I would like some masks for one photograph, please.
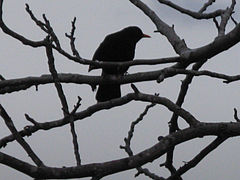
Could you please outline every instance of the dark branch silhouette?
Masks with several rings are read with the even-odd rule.
[[[25,46],[36,48],[44,48],[50,74],[44,74],[38,77],[34,76],[13,78],[7,79],[0,73],[0,93],[3,97],[8,93],[23,91],[35,86],[37,91],[39,85],[44,86],[48,84],[54,84],[61,106],[62,116],[58,119],[45,119],[42,123],[36,118],[24,112],[26,120],[30,125],[25,126],[22,130],[18,130],[3,104],[0,105],[0,114],[2,121],[10,131],[9,135],[0,138],[0,149],[15,141],[20,145],[35,164],[34,166],[25,160],[21,160],[0,151],[0,163],[36,179],[60,179],[90,177],[94,180],[98,180],[106,176],[132,169],[137,169],[135,177],[143,175],[155,180],[183,180],[183,174],[194,168],[211,152],[217,148],[225,141],[236,136],[240,136],[240,125],[236,107],[232,118],[231,116],[228,122],[217,122],[211,123],[211,119],[204,121],[196,118],[192,112],[184,107],[184,102],[188,94],[189,86],[196,77],[203,76],[217,80],[223,80],[223,83],[228,84],[240,80],[240,75],[228,75],[203,68],[205,64],[221,53],[230,49],[240,42],[240,24],[233,16],[236,9],[236,0],[231,0],[228,7],[221,9],[214,9],[212,6],[215,0],[209,0],[205,2],[195,11],[183,7],[168,0],[158,0],[157,3],[173,9],[181,15],[190,17],[198,22],[203,20],[211,22],[217,30],[215,38],[203,46],[191,49],[175,29],[166,22],[147,4],[139,0],[129,0],[129,4],[132,4],[146,15],[157,28],[152,30],[167,38],[167,42],[171,45],[176,56],[160,57],[153,59],[137,59],[133,61],[133,57],[123,62],[116,56],[112,59],[105,58],[101,62],[101,55],[93,61],[83,57],[75,44],[76,40],[75,34],[77,30],[76,17],[72,20],[70,30],[65,36],[69,41],[70,52],[64,49],[49,18],[44,13],[40,19],[35,14],[27,3],[25,10],[35,24],[46,35],[35,41],[11,29],[3,19],[3,13],[9,13],[3,6],[3,0],[0,0],[0,27],[3,33],[8,35]],[[149,103],[136,120],[132,120],[127,136],[123,139],[125,144],[120,146],[128,155],[114,160],[109,160],[101,163],[97,162],[82,164],[78,136],[75,125],[75,121],[87,121],[88,117],[100,111],[123,106],[133,101],[145,103]],[[55,167],[46,166],[33,149],[24,139],[41,130],[46,131],[69,125],[72,136],[72,141],[76,164],[69,167],[62,165]],[[126,84],[131,86],[133,92],[121,97],[90,105],[83,110],[79,110],[83,95],[76,97],[77,101],[71,111],[69,107],[69,99],[62,86],[63,83],[81,85],[86,84],[92,87],[99,85],[119,85]],[[135,154],[132,140],[138,127],[137,125],[146,118],[151,118],[149,109],[155,106],[164,106],[173,115],[169,120],[169,132],[163,136],[156,137],[156,143]],[[76,74],[58,72],[55,63],[55,53],[79,65],[86,67],[86,73],[89,65],[97,69],[116,69],[116,71],[134,66],[148,65],[145,72],[136,72],[124,75],[125,71],[119,76],[111,77],[86,75],[83,72]],[[174,160],[175,148],[179,145],[197,138],[203,138],[207,136],[217,137],[188,162],[178,169]],[[184,77],[175,103],[158,93],[154,95],[143,92],[141,88],[137,88],[139,82],[163,83],[179,75]],[[159,166],[167,169],[170,173],[169,177],[164,177],[160,174],[154,173],[144,166],[166,155],[166,161]],[[179,121],[184,121],[187,126],[183,128],[179,127]],[[154,71],[150,69],[152,65],[157,65],[158,69]],[[229,122],[233,117],[236,122]],[[208,11],[211,6],[214,10]]]

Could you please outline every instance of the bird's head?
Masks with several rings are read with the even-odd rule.
[[[148,38],[152,37],[148,35],[143,33],[141,29],[139,27],[135,26],[130,26],[128,27],[123,29],[122,32],[126,37],[132,40],[136,43],[141,39],[144,38]]]

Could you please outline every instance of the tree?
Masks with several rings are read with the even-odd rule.
[[[194,19],[212,21],[217,29],[217,36],[206,45],[191,49],[184,40],[180,38],[174,26],[170,26],[149,6],[139,0],[130,0],[129,2],[142,11],[152,22],[155,26],[155,32],[167,38],[168,42],[172,47],[176,55],[166,58],[160,57],[156,59],[142,59],[124,63],[110,63],[96,62],[83,58],[76,47],[75,42],[76,18],[72,20],[71,31],[65,35],[70,41],[71,52],[65,50],[49,19],[43,13],[43,20],[40,20],[26,4],[26,10],[32,20],[45,34],[43,38],[35,41],[11,29],[3,19],[3,0],[0,0],[0,26],[3,32],[26,46],[43,49],[48,62],[49,74],[44,74],[39,77],[25,77],[6,79],[2,74],[0,84],[0,93],[5,96],[9,93],[28,91],[29,87],[36,86],[36,91],[40,85],[54,84],[61,106],[62,117],[56,120],[47,119],[42,122],[26,113],[25,118],[29,124],[19,131],[16,127],[16,120],[11,117],[10,110],[6,109],[3,103],[0,107],[0,116],[12,134],[1,137],[0,144],[1,149],[16,141],[23,149],[33,162],[22,160],[7,153],[0,152],[0,163],[36,179],[59,179],[89,177],[93,179],[100,179],[106,176],[132,169],[138,170],[136,176],[143,174],[153,179],[185,179],[181,176],[197,165],[211,152],[217,148],[225,141],[240,134],[240,127],[236,107],[234,111],[234,118],[236,122],[214,122],[210,121],[206,122],[194,116],[195,114],[182,106],[189,90],[189,86],[196,76],[206,76],[210,78],[222,79],[225,84],[230,84],[240,79],[240,75],[232,76],[207,70],[200,70],[203,66],[221,53],[232,48],[240,42],[240,25],[233,17],[237,1],[233,0],[228,7],[211,11],[207,11],[215,1],[209,0],[197,11],[186,9],[172,2],[164,0],[158,0],[158,2]],[[113,107],[123,106],[133,101],[149,103],[137,119],[132,121],[128,134],[120,148],[126,152],[128,157],[124,155],[120,158],[91,163],[82,163],[81,148],[81,142],[76,131],[76,122],[82,120],[87,121],[89,117],[102,110],[111,111]],[[26,141],[26,137],[31,138],[41,130],[48,131],[52,129],[69,125],[72,136],[73,147],[76,163],[67,168],[63,163],[57,167],[48,166],[34,150],[44,145],[40,143],[35,149]],[[70,108],[70,101],[63,87],[63,83],[70,83],[82,86],[86,83],[89,87],[105,83],[131,84],[132,91],[121,98],[88,106],[85,110],[80,110],[83,96],[76,98],[74,108]],[[169,120],[169,131],[167,135],[155,137],[156,143],[145,147],[136,154],[133,150],[132,139],[137,125],[144,119],[150,108],[160,105],[166,107],[172,114]],[[126,66],[159,65],[158,69],[154,71],[149,67],[146,71],[129,74],[121,78],[107,80],[99,76],[94,76],[79,74],[59,73],[55,62],[58,57],[64,57],[69,61],[83,65],[87,69],[90,64],[100,68],[108,66]],[[154,84],[158,83],[162,84],[179,75],[184,76],[176,102],[174,102],[160,93],[151,94],[143,92],[136,82],[145,82],[150,81]],[[174,163],[175,148],[197,138],[205,139],[209,136],[214,136],[214,140],[204,147],[189,161],[178,168]],[[156,160],[166,155],[166,161],[159,166],[166,168],[170,172],[169,176],[164,177],[160,174],[155,173],[143,166]],[[205,113],[219,113],[214,111]],[[203,100],[200,96],[198,101]],[[136,141],[142,142],[140,138]],[[229,31],[226,31],[228,25]]]

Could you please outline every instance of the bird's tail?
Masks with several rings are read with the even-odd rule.
[[[96,96],[96,100],[99,102],[101,102],[121,97],[121,93],[120,84],[107,84],[105,85],[99,85]]]

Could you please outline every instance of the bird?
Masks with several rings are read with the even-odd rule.
[[[151,36],[144,34],[140,28],[136,26],[129,26],[117,32],[107,35],[99,46],[96,50],[94,54],[92,59],[93,61],[114,62],[121,62],[132,61],[134,58],[136,45],[139,40],[143,38],[150,38]],[[121,97],[121,93],[120,84],[100,84],[97,90],[96,97],[95,97],[98,102],[102,102]],[[116,77],[124,75],[127,71],[129,67],[123,66],[125,67],[119,67],[115,66],[113,67],[106,67],[102,68],[102,76],[103,78],[111,75]],[[97,68],[90,64],[88,72]]]

